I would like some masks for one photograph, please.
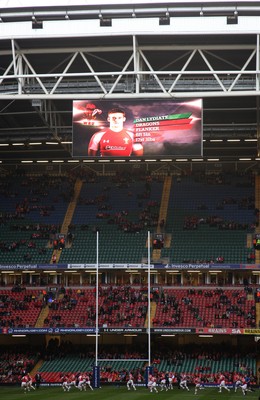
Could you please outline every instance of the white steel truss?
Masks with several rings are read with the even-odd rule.
[[[10,49],[0,50],[0,95],[1,99],[38,99],[75,99],[84,98],[89,92],[93,98],[132,97],[159,97],[163,98],[172,97],[202,97],[259,95],[259,36],[255,35],[255,44],[187,45],[182,46],[172,44],[152,45],[138,45],[138,37],[132,36],[132,45],[80,47],[38,48],[21,48],[14,39],[10,40]],[[239,64],[237,61],[239,52]]]

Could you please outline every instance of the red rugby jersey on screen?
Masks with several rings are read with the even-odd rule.
[[[100,143],[100,153],[102,157],[107,156],[107,157],[111,156],[116,157],[121,156],[125,157],[126,156],[130,156],[132,152],[133,140],[133,134],[125,129],[124,129],[119,132],[115,132],[109,129],[107,129],[102,136]]]

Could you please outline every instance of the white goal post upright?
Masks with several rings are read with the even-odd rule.
[[[98,317],[99,297],[98,283],[99,283],[98,277],[99,275],[99,232],[97,229],[96,236],[96,302],[95,307],[96,311],[95,330],[95,364],[93,365],[93,369],[92,384],[94,388],[100,388],[100,369],[98,365],[98,344],[99,332]]]
[[[150,330],[151,324],[151,300],[150,295],[151,297],[151,293],[150,286],[151,288],[150,275],[150,271],[151,267],[150,263],[151,261],[150,252],[151,248],[150,243],[150,231],[148,231],[148,239],[147,237],[148,245],[147,243],[148,249],[148,325],[147,329],[148,337],[148,358],[149,368],[151,365],[151,328]]]
[[[98,364],[98,338],[99,330],[98,317],[99,297],[99,287],[98,289],[99,277],[98,273],[99,265],[99,232],[97,229],[96,236],[96,327],[95,332],[96,330],[95,341],[95,365],[97,368]]]

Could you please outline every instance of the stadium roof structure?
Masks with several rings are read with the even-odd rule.
[[[53,1],[31,5],[30,1],[6,0],[0,10],[0,159],[3,163],[26,159],[71,159],[72,127],[72,101],[89,98],[94,100],[107,99],[203,99],[203,120],[204,150],[202,159],[237,162],[245,160],[258,164],[260,153],[259,135],[260,39],[260,1],[176,1]]]

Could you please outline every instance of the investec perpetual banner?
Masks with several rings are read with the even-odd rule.
[[[197,99],[183,101],[163,100],[146,100],[114,101],[102,100],[98,101],[88,100],[73,101],[73,157],[103,157],[122,158],[129,157],[133,158],[148,157],[183,156],[202,156],[202,99]]]

